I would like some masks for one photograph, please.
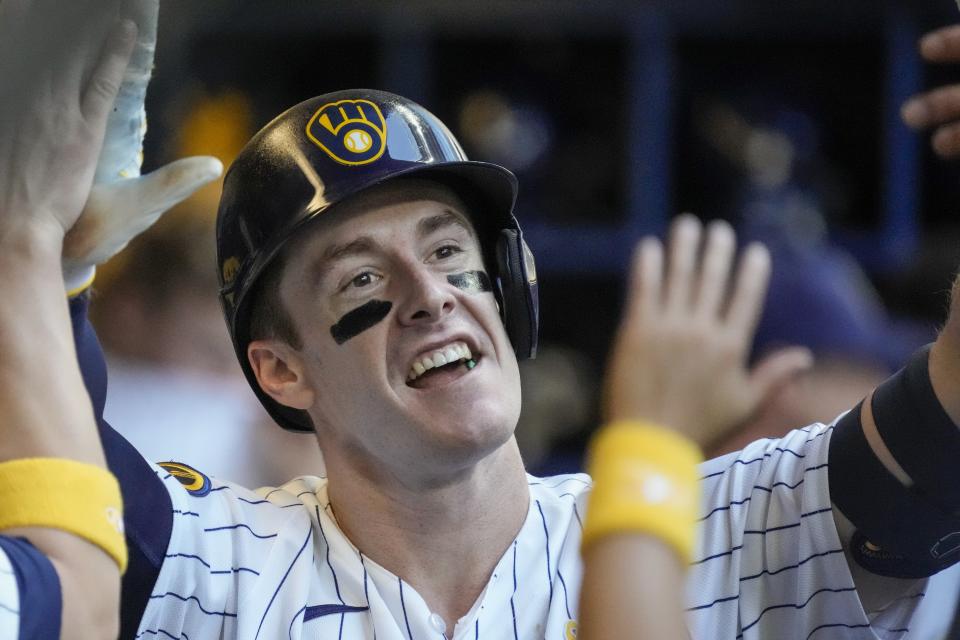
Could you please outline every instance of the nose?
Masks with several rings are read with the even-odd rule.
[[[454,289],[447,281],[444,275],[431,270],[423,265],[411,265],[406,268],[406,279],[407,283],[405,294],[398,310],[400,321],[405,324],[430,324],[441,320],[452,313],[457,303],[453,293]]]

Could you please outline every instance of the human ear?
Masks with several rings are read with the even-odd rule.
[[[282,341],[270,339],[271,340],[254,340],[247,346],[247,356],[251,367],[262,390],[278,403],[295,409],[308,410],[314,403],[314,392],[307,380],[302,357],[291,347]]]

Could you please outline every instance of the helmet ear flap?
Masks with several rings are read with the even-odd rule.
[[[496,254],[498,269],[498,288],[502,307],[501,312],[507,332],[516,353],[518,359],[533,359],[536,354],[538,339],[538,285],[534,258],[519,229],[508,228],[502,229],[496,243]]]

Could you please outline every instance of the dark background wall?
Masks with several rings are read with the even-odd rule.
[[[242,95],[249,105],[249,123],[254,130],[288,106],[316,94],[354,86],[371,86],[401,93],[422,102],[451,126],[473,158],[504,163],[520,176],[519,216],[538,261],[542,301],[542,338],[546,343],[573,346],[587,355],[598,375],[618,316],[624,267],[633,243],[642,233],[661,233],[675,213],[689,209],[706,219],[721,217],[741,225],[751,207],[771,194],[759,196],[745,163],[753,144],[760,145],[751,171],[776,171],[785,142],[791,151],[791,168],[774,199],[798,192],[814,204],[830,242],[858,259],[891,310],[932,324],[942,315],[947,287],[960,257],[960,182],[956,164],[934,158],[927,138],[915,135],[899,122],[899,105],[914,92],[960,78],[958,68],[929,68],[917,57],[915,42],[925,30],[960,20],[960,12],[950,0],[873,1],[603,2],[543,1],[352,2],[229,0],[168,0],[162,8],[160,48],[149,103],[148,164],[153,165],[184,151],[182,124],[199,105],[230,92]],[[746,134],[773,131],[774,138]]]

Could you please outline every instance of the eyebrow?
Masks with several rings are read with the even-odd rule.
[[[380,244],[370,236],[361,236],[347,243],[330,245],[311,265],[309,270],[312,282],[319,283],[330,270],[335,262],[352,256],[375,252]],[[473,230],[462,216],[451,210],[447,210],[443,213],[418,220],[416,231],[417,235],[421,239],[437,231],[450,227],[458,227],[474,237]]]
[[[309,272],[313,283],[319,283],[331,269],[334,262],[356,255],[370,253],[374,251],[377,244],[370,236],[361,236],[347,243],[331,245],[310,265]]]
[[[354,255],[373,251],[377,243],[370,236],[362,236],[344,244],[332,245],[325,250],[320,259],[323,261],[333,261],[345,258]]]
[[[417,235],[422,238],[438,230],[453,226],[460,227],[472,237],[474,236],[473,230],[462,216],[448,209],[444,213],[421,219],[417,225]]]

